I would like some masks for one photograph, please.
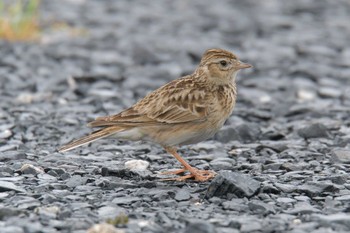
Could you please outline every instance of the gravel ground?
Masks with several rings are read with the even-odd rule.
[[[86,232],[91,226],[108,221],[116,226],[108,232],[156,232],[215,233],[262,232],[325,233],[350,231],[350,46],[350,4],[347,0],[243,1],[189,1],[185,0],[173,1],[97,1],[79,0],[51,1],[42,1],[42,21],[45,27],[55,22],[65,22],[74,29],[58,31],[46,30],[40,43],[16,43],[0,42],[0,228],[2,233],[63,232]],[[254,65],[254,69],[241,72],[238,79],[238,102],[233,114],[224,127],[212,140],[181,148],[180,152],[193,165],[199,168],[209,168],[221,173],[210,183],[159,181],[159,172],[181,166],[157,145],[140,142],[128,142],[106,139],[64,154],[55,152],[57,147],[90,131],[84,124],[98,116],[116,113],[130,105],[150,91],[171,80],[193,71],[205,49],[218,47],[235,51],[241,59]],[[107,232],[108,225],[99,225],[89,232]],[[143,170],[132,169],[135,163],[141,165]]]

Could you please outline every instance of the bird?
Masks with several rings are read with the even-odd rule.
[[[173,171],[164,172],[163,174],[171,174],[177,176],[166,180],[184,181],[188,179],[193,179],[198,182],[204,182],[214,178],[217,172],[209,170],[201,170],[193,167],[176,152],[179,146],[194,144],[210,138],[222,127],[233,111],[237,98],[236,77],[238,72],[242,69],[251,68],[252,65],[240,61],[236,55],[226,50],[216,48],[205,50],[198,66],[192,74],[181,77],[170,82],[151,92],[133,105],[117,114],[99,117],[87,124],[90,127],[99,128],[90,134],[79,139],[74,140],[58,149],[59,152],[65,152],[97,140],[111,136],[121,140],[144,141],[152,142],[161,145],[168,153],[172,155],[182,164],[183,168]]]

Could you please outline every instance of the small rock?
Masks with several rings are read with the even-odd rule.
[[[98,209],[98,211],[99,219],[102,220],[112,219],[119,215],[124,214],[125,216],[126,212],[123,208],[119,207],[111,206],[103,206]]]
[[[298,195],[300,196],[294,196],[294,199],[298,200],[296,201],[306,202],[310,202],[311,198],[310,200],[310,197],[302,195]]]
[[[300,202],[295,204],[294,208],[290,209],[285,211],[286,213],[298,215],[301,214],[308,214],[322,212],[318,209],[317,209],[309,204],[310,203],[304,202]]]
[[[308,101],[312,100],[316,98],[316,93],[312,90],[301,89],[297,91],[297,96],[299,100],[304,101]]]
[[[350,231],[350,214],[348,213],[335,213],[337,214],[325,215],[316,215],[316,218],[318,218],[322,225],[331,228],[337,228],[337,225],[342,225],[344,230]]]
[[[120,229],[115,228],[113,225],[105,223],[100,223],[102,224],[96,224],[87,230],[87,233],[125,233],[125,231]]]
[[[296,186],[289,184],[275,183],[274,186],[283,192],[288,193],[294,192],[297,188]]]
[[[259,126],[255,124],[242,124],[236,127],[237,132],[238,131],[240,139],[245,142],[249,142],[256,141],[261,133]]]
[[[248,203],[249,209],[255,213],[262,214],[268,214],[275,213],[275,209],[274,209],[273,205],[265,203],[261,201],[257,200],[253,200]]]
[[[0,181],[0,192],[10,191],[14,190],[13,191],[19,192],[26,193],[26,192],[23,188],[19,187],[14,184],[10,182],[4,181]]]
[[[291,198],[284,197],[280,197],[276,199],[277,202],[282,203],[292,203],[296,202],[296,200]]]
[[[233,159],[229,158],[217,158],[215,159],[209,163],[211,168],[214,170],[218,171],[223,170],[232,170],[234,165],[237,162]]]
[[[184,233],[215,233],[217,232],[214,226],[210,223],[206,221],[193,221],[188,224],[184,231]]]
[[[306,139],[313,138],[325,138],[329,137],[329,134],[327,129],[324,125],[319,123],[316,123],[309,126],[299,129],[298,132],[299,136],[300,136]]]
[[[143,65],[146,64],[156,64],[160,62],[160,59],[159,59],[157,54],[155,53],[153,48],[148,47],[144,47],[147,45],[136,44],[135,45],[132,50],[132,56],[135,63]]]
[[[61,176],[60,174],[60,179],[65,180],[69,179],[70,177],[71,179],[71,174],[67,172],[63,173]]]
[[[318,92],[319,96],[327,98],[339,98],[342,94],[341,90],[337,89],[339,88],[329,87],[320,87],[318,90]]]
[[[343,201],[348,201],[346,202],[350,201],[350,194],[346,195],[340,196],[339,197],[335,197],[334,200]]]
[[[81,175],[75,175],[73,176],[67,180],[66,185],[71,188],[73,188],[77,186],[86,184],[87,180],[87,178],[85,177],[79,176]]]
[[[9,193],[0,193],[0,200],[2,200],[6,199],[9,195]]]
[[[258,221],[252,221],[252,218],[251,220],[247,219],[246,221],[241,223],[241,226],[240,231],[243,233],[257,232],[261,230],[262,228],[262,224]]]
[[[237,130],[231,127],[225,126],[227,127],[223,127],[215,136],[215,139],[220,142],[225,143],[229,142],[230,141],[236,140],[240,140],[240,138],[239,134]]]
[[[326,192],[330,192],[334,193],[336,191],[336,187],[331,183],[319,182],[308,182],[308,183],[298,186],[297,187],[297,191],[300,193],[305,193],[307,196],[312,197],[319,196],[323,193]]]
[[[51,206],[49,207],[38,207],[34,209],[34,212],[40,215],[41,218],[48,219],[55,219],[60,210],[60,208],[56,206]]]
[[[174,199],[178,201],[185,201],[190,199],[191,198],[190,193],[187,189],[183,188],[179,190],[178,190],[175,195]]]
[[[41,202],[44,204],[51,204],[56,201],[57,201],[57,199],[54,195],[46,193],[47,194],[43,194],[40,198]]]
[[[149,162],[142,160],[131,160],[124,163],[125,167],[126,168],[132,170],[145,171],[149,166],[150,165]]]
[[[1,205],[0,210],[0,220],[4,220],[2,219],[10,217],[14,216],[17,216],[22,213],[22,211],[17,209],[5,207],[3,207]]]
[[[140,198],[136,197],[117,197],[112,200],[112,203],[119,205],[127,205],[141,200]]]
[[[23,228],[18,226],[3,226],[5,227],[1,227],[1,232],[4,233],[23,233],[25,232]]]
[[[26,159],[27,155],[21,152],[16,151],[12,151],[12,150],[10,151],[5,151],[2,153],[0,153],[0,161],[19,160],[24,159]]]
[[[245,199],[239,198],[233,198],[229,201],[226,201],[222,203],[223,208],[226,210],[230,210],[246,212],[249,211],[249,208]]]
[[[333,175],[335,176],[331,176],[330,175],[329,180],[331,180],[333,183],[342,185],[346,183],[348,178],[347,176],[339,175]]]
[[[5,130],[1,131],[0,132],[0,139],[6,139],[12,136],[12,131],[8,129]]]
[[[334,151],[333,149],[332,157],[335,162],[346,163],[350,163],[350,150],[346,149],[335,149]]]
[[[37,174],[37,176],[40,180],[40,182],[53,182],[57,181],[57,178],[48,174],[44,173],[41,173]]]
[[[31,164],[24,164],[21,168],[20,170],[22,174],[29,174],[36,175],[42,173],[44,173],[44,170],[41,168],[35,166]]]
[[[14,174],[14,170],[8,167],[4,166],[3,166],[1,167],[0,168],[0,173],[6,173],[12,176]]]
[[[236,172],[222,171],[214,179],[209,186],[206,193],[206,198],[210,198],[216,196],[221,197],[225,197],[230,199],[233,197],[251,197],[259,191],[260,187],[260,182],[253,179],[249,176],[241,173]]]

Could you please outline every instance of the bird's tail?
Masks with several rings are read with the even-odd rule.
[[[121,131],[125,130],[126,129],[118,126],[111,126],[93,132],[90,134],[79,139],[73,141],[63,146],[58,149],[59,152],[63,152],[71,150],[80,146],[84,145],[102,138],[104,138]]]

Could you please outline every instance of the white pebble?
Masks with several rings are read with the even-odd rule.
[[[299,100],[303,101],[307,101],[315,99],[316,95],[316,93],[315,92],[310,90],[300,89],[299,91],[298,89],[297,95],[299,99]]]
[[[127,169],[134,170],[144,171],[145,170],[149,167],[149,162],[142,160],[131,160],[126,162],[124,163],[126,164],[124,164]]]

